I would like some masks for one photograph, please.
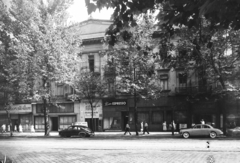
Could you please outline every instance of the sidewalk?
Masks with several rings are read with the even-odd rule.
[[[173,137],[171,132],[150,132],[150,134],[144,134],[143,136],[142,132],[139,132],[139,136],[137,137],[135,132],[131,132],[132,135],[126,134],[125,136],[124,134],[123,130],[122,132],[95,132],[95,134],[94,138],[128,138],[133,137],[138,138],[175,138],[180,138],[180,136],[176,131]],[[52,133],[51,131],[49,136],[45,136],[44,133],[45,132],[13,132],[13,137],[26,137],[30,138],[34,137],[55,138],[60,138],[58,132],[53,131]],[[0,133],[0,138],[3,137],[10,137],[10,132],[6,132],[4,133]]]

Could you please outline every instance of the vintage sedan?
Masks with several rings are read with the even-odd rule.
[[[226,136],[240,136],[240,127],[234,127],[236,128],[228,129],[226,134],[228,135]]]
[[[62,137],[69,137],[73,136],[86,137],[94,136],[95,134],[91,129],[85,126],[79,125],[72,125],[70,126],[66,129],[59,131],[59,136]]]
[[[180,136],[181,134],[183,138],[189,138],[191,136],[210,136],[210,138],[216,138],[218,136],[222,135],[223,133],[220,129],[214,128],[210,125],[206,124],[196,124],[193,128],[181,129],[179,133],[180,133]]]

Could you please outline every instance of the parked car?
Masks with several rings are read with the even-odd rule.
[[[70,126],[66,129],[59,131],[60,138],[61,137],[69,137],[73,136],[86,137],[94,136],[95,134],[91,129],[85,126],[79,125],[72,125]]]
[[[240,136],[240,127],[234,127],[236,128],[228,129],[226,133],[228,137],[229,136]]]
[[[220,129],[214,128],[210,125],[206,124],[196,124],[193,128],[181,129],[179,133],[184,137],[182,138],[189,138],[191,136],[210,136],[210,138],[216,138],[218,136],[222,135],[223,133]]]

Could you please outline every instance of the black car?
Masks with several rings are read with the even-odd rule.
[[[95,135],[93,131],[89,128],[85,126],[77,125],[72,125],[70,126],[66,129],[59,131],[59,132],[60,137],[69,137],[73,136],[86,137],[94,136]]]

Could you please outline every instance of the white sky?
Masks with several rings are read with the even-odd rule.
[[[70,22],[74,23],[75,22],[80,22],[88,19],[90,16],[88,15],[87,8],[85,4],[85,0],[75,0],[74,4],[69,8],[70,20]],[[101,11],[97,10],[96,12],[92,14],[92,18],[97,19],[105,19],[110,20],[110,18],[113,12],[113,9],[102,9]]]

